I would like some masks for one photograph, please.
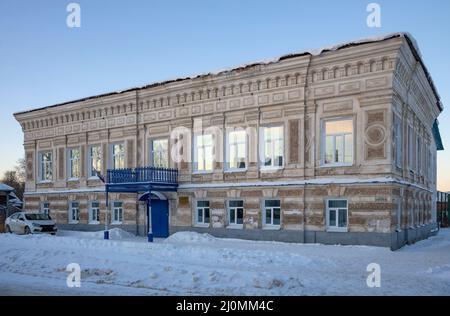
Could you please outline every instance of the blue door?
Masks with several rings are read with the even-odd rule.
[[[169,236],[169,219],[168,200],[161,200],[151,199],[151,214],[152,228],[153,236],[157,238],[165,238]]]

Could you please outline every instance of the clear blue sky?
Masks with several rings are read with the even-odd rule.
[[[0,173],[13,166],[18,158],[23,156],[22,133],[11,113],[20,111],[171,78],[201,73],[269,58],[309,48],[315,48],[362,37],[399,31],[410,31],[418,41],[426,64],[448,109],[440,117],[442,138],[447,151],[439,153],[439,189],[450,191],[450,93],[448,76],[450,71],[450,1],[435,0],[419,1],[394,0],[382,1],[346,0],[338,1],[250,0],[118,1],[82,0],[76,1],[54,0],[0,0],[0,118],[1,138]],[[382,11],[382,28],[368,28],[366,24],[366,5],[371,2],[380,3]],[[69,29],[66,25],[66,5],[75,1],[81,5],[81,29]]]

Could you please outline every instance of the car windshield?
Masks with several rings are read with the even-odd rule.
[[[51,219],[49,215],[45,214],[41,213],[43,214],[38,213],[40,214],[25,214],[26,219],[29,220],[49,220]]]

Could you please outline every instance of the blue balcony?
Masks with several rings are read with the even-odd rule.
[[[142,167],[140,168],[112,169],[107,170],[107,175],[106,188],[107,192],[144,192],[150,190],[172,191],[176,191],[178,184],[178,169],[147,167]]]

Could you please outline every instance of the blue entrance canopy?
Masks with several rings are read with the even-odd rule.
[[[178,187],[178,169],[148,167],[142,167],[138,168],[112,169],[107,170],[107,176],[105,185],[106,195],[106,206],[108,207],[108,192],[123,193],[149,193],[141,196],[139,200],[143,201],[145,197],[148,204],[148,208],[151,208],[151,195],[149,192],[155,191],[170,192],[168,191],[176,192]],[[147,217],[147,223],[149,228],[148,237],[149,242],[153,240],[153,236],[150,230],[150,211]],[[109,238],[107,226],[105,228],[105,239]]]

